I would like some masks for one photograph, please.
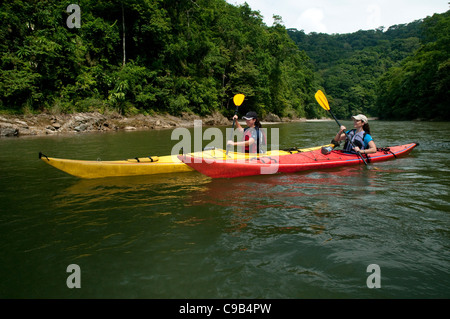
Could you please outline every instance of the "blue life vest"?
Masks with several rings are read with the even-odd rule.
[[[352,129],[352,130],[346,132],[348,137],[344,145],[344,146],[343,150],[349,152],[354,152],[353,150],[353,146],[356,146],[363,150],[368,148],[368,143],[373,140],[370,134],[368,134],[364,131],[362,131],[358,133],[356,133],[356,129]],[[352,145],[349,141],[348,138],[353,144],[354,145]]]

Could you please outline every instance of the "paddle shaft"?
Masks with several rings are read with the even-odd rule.
[[[236,108],[233,118],[232,131],[231,129],[230,135],[228,140],[231,140],[233,135],[235,123],[236,119],[235,121],[234,117],[236,114],[237,116],[239,105],[236,105]],[[226,156],[227,155],[228,155],[229,150],[229,146],[231,146],[227,144]]]
[[[339,126],[340,128],[341,126],[341,125],[338,120],[332,112],[333,111],[329,110],[328,111],[332,116],[335,120]],[[365,160],[360,152],[356,152],[362,160],[366,166],[368,166],[367,162]],[[346,136],[347,139],[353,147],[354,148],[355,146],[345,131],[343,131]]]

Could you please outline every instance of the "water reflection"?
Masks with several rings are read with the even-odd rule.
[[[55,197],[58,203],[61,207],[73,205],[81,203],[90,204],[97,202],[108,202],[112,200],[126,202],[130,206],[151,204],[153,201],[157,201],[163,199],[170,200],[172,195],[176,197],[180,193],[200,191],[203,185],[209,182],[209,179],[200,174],[187,172],[182,174],[166,174],[145,176],[105,178],[88,180],[89,179],[78,180],[72,185],[66,188],[64,192]]]
[[[345,213],[337,207],[343,200],[347,200],[349,193],[353,196],[366,196],[375,194],[379,187],[375,177],[383,171],[367,171],[363,168],[347,168],[313,172],[307,172],[266,176],[254,176],[231,179],[213,179],[202,185],[201,191],[193,192],[186,199],[186,205],[202,209],[206,207],[214,207],[214,211],[227,212],[228,224],[225,228],[225,232],[237,234],[244,232],[250,233],[257,237],[269,237],[274,235],[293,234],[317,235],[326,233],[327,224],[333,219],[338,218]],[[331,234],[323,240],[329,240]]]
[[[253,176],[229,179],[211,179],[202,185],[201,192],[192,194],[192,205],[211,204],[220,205],[224,207],[250,207],[257,210],[281,207],[285,209],[304,209],[305,205],[298,205],[294,202],[290,202],[290,198],[308,197],[313,196],[324,198],[328,196],[340,196],[349,188],[354,189],[369,189],[377,186],[376,175],[383,172],[382,170],[375,172],[367,171],[358,167],[354,168],[336,169],[323,171],[257,176]]]
[[[376,176],[384,171],[369,171],[359,167],[312,172],[306,172],[265,176],[254,176],[231,179],[211,179],[195,172],[180,174],[166,174],[158,176],[124,177],[90,180],[77,180],[63,191],[56,193],[52,201],[54,210],[61,213],[53,214],[52,223],[66,230],[69,226],[71,232],[96,230],[97,234],[90,234],[91,240],[86,242],[82,241],[68,248],[70,250],[81,250],[80,256],[87,256],[95,251],[114,248],[125,250],[141,240],[140,236],[148,237],[139,225],[151,223],[154,236],[167,236],[167,232],[177,233],[182,237],[186,227],[194,227],[201,233],[205,227],[217,231],[216,235],[229,234],[243,238],[247,242],[254,238],[277,238],[284,235],[321,236],[323,243],[332,239],[328,228],[331,221],[342,216],[345,212],[336,207],[337,199],[348,196],[349,191],[355,196],[376,192],[377,187]],[[244,244],[238,249],[247,249]]]

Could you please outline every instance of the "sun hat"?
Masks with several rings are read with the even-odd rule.
[[[359,115],[353,116],[351,117],[356,120],[360,120],[364,122],[364,123],[368,123],[368,120],[366,116],[362,114],[357,114]]]
[[[249,112],[244,116],[243,115],[243,119],[247,120],[256,119],[258,118],[256,117],[258,117],[256,112],[251,111]]]

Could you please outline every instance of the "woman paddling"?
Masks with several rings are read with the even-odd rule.
[[[234,142],[230,139],[227,143],[227,145],[238,146],[242,146],[245,153],[265,153],[266,138],[264,134],[256,112],[250,111],[243,118],[246,122],[247,127],[244,130],[237,120],[238,116],[234,114],[233,120],[235,120],[237,128],[239,131],[244,133],[244,140],[240,142]]]
[[[346,139],[345,130],[352,143],[347,140],[344,146],[344,151],[353,152],[358,152],[362,154],[369,154],[377,152],[377,148],[370,133],[370,129],[366,115],[358,114],[360,115],[352,116],[354,124],[354,129],[346,131],[346,127],[341,125],[340,130],[337,134],[334,139],[337,142],[341,141]]]

